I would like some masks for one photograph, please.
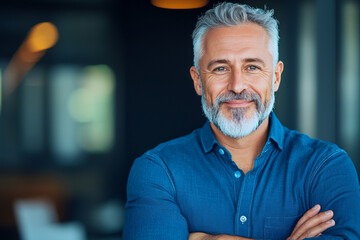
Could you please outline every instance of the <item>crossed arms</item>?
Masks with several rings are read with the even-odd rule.
[[[172,181],[169,180],[169,172],[166,165],[159,159],[153,158],[148,156],[139,158],[134,164],[129,177],[128,188],[128,198],[125,225],[123,235],[123,240],[150,240],[154,239],[161,240],[181,240],[242,240],[247,239],[238,236],[222,235],[209,235],[207,230],[198,229],[206,233],[201,233],[189,230],[190,226],[188,222],[176,200],[176,192]],[[332,209],[335,213],[331,212],[327,216],[326,212],[320,212],[320,208],[313,208],[308,210],[298,221],[290,236],[286,236],[288,240],[292,239],[317,238],[327,240],[360,239],[360,231],[359,227],[360,219],[360,197],[356,174],[355,170],[348,164],[340,164],[347,159],[339,158],[328,163],[324,163],[322,167],[325,174],[317,174],[310,188],[311,195],[317,196],[315,200],[325,209]],[[328,199],[330,193],[336,191],[335,197]],[[329,168],[333,168],[331,174],[328,174]],[[318,189],[326,189],[326,192],[322,192]],[[338,183],[340,180],[349,184]],[[336,227],[334,222],[333,217],[335,217],[336,223]]]
[[[306,212],[303,216],[297,223],[293,231],[287,240],[301,240],[305,238],[316,237],[320,236],[325,230],[335,225],[335,221],[332,218],[334,214],[331,210],[324,212],[319,213],[321,207],[317,204],[311,209]],[[199,232],[191,233],[188,240],[250,240],[249,238],[239,237],[240,236],[220,235],[212,235]]]

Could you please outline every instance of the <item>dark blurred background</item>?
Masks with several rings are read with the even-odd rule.
[[[144,152],[162,142],[187,134],[204,124],[205,119],[201,111],[200,99],[195,93],[189,73],[193,58],[191,34],[198,16],[219,1],[210,1],[204,8],[180,10],[158,8],[152,5],[150,0],[127,1],[123,0],[14,0],[0,2],[0,79],[1,83],[0,116],[0,239],[20,239],[19,222],[14,213],[14,203],[23,199],[46,199],[53,203],[60,223],[73,222],[81,223],[87,239],[120,239],[126,198],[126,181],[132,162]],[[276,96],[275,112],[284,125],[324,140],[333,142],[347,150],[356,167],[360,167],[359,129],[360,95],[360,0],[249,0],[245,1],[232,1],[275,10],[275,17],[280,21],[280,59],[286,64],[279,92]],[[26,68],[13,64],[31,29],[40,22],[50,22],[56,26],[59,40]],[[19,81],[14,90],[6,94],[7,80]],[[10,78],[11,70],[21,76]]]

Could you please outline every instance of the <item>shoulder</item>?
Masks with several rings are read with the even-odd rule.
[[[312,138],[305,134],[299,133],[298,131],[290,130],[285,128],[284,149],[283,151],[289,161],[296,166],[304,171],[304,173],[308,173],[310,178],[311,179],[320,172],[326,171],[331,172],[336,171],[340,169],[349,171],[353,171],[355,169],[352,161],[346,152],[338,146],[336,144],[321,140]]]
[[[289,160],[298,160],[299,158],[303,161],[311,157],[319,160],[330,156],[336,154],[342,154],[346,155],[345,151],[338,147],[336,144],[312,138],[305,134],[299,132],[295,130],[291,130],[281,124],[274,113],[271,116],[271,120],[270,137],[277,143],[285,157]]]
[[[283,150],[285,165],[289,167],[294,175],[299,179],[303,178],[309,188],[311,189],[319,184],[319,182],[325,182],[329,184],[335,184],[333,181],[341,182],[341,184],[350,183],[357,188],[358,184],[356,169],[352,161],[346,152],[338,146],[336,144],[312,138],[306,135],[293,130],[285,129],[284,149]]]
[[[326,158],[338,154],[342,155],[346,155],[346,152],[335,144],[325,141],[309,137],[308,135],[301,133],[297,131],[285,128],[284,145],[284,149],[287,151],[295,151],[299,154],[312,155],[316,155],[317,157],[321,157]]]
[[[185,136],[174,139],[160,144],[154,148],[146,152],[145,154],[157,154],[161,155],[167,152],[172,151],[170,152],[177,151],[182,151],[187,148],[193,148],[200,147],[201,143],[200,142],[200,136],[199,129],[196,129],[191,133]]]
[[[128,180],[128,188],[135,189],[142,189],[144,185],[150,184],[160,186],[167,189],[171,189],[175,192],[175,183],[174,179],[177,172],[185,166],[189,166],[192,164],[184,164],[185,161],[191,162],[190,153],[193,152],[198,152],[201,147],[199,132],[199,128],[188,135],[171,140],[160,144],[154,148],[146,152],[135,160],[131,168]],[[140,179],[139,176],[143,176]]]
[[[186,159],[191,155],[195,153],[203,152],[202,150],[202,146],[200,138],[200,129],[196,129],[191,133],[185,136],[174,139],[160,144],[154,148],[149,150],[137,159],[134,161],[154,161],[161,165],[165,165],[170,164],[176,162],[182,162],[181,160],[185,158]]]

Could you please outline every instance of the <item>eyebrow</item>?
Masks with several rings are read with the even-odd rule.
[[[208,70],[212,65],[216,64],[221,63],[229,63],[229,61],[225,59],[217,59],[210,61],[207,66]]]
[[[247,58],[242,61],[246,63],[253,62],[258,62],[264,65],[265,65],[265,64],[264,60],[263,60],[259,58]]]
[[[210,61],[207,66],[208,70],[212,65],[220,63],[224,63],[229,64],[230,61],[225,59],[216,59],[211,61]],[[242,62],[249,63],[253,62],[257,62],[263,65],[265,65],[265,64],[264,60],[263,60],[259,58],[247,58],[242,61]]]

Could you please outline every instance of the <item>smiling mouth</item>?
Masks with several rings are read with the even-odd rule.
[[[254,102],[252,100],[248,101],[250,100],[232,100],[230,101],[224,102],[224,104],[227,104],[225,105],[231,108],[243,108],[247,107]]]

